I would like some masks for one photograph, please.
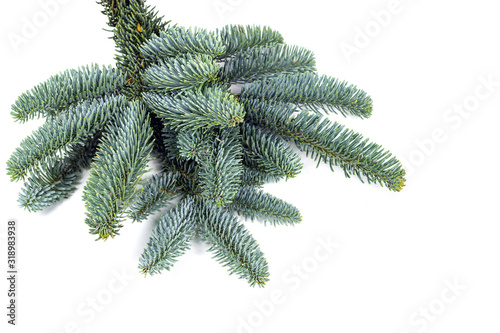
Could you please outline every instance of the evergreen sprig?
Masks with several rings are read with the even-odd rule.
[[[65,157],[60,158],[56,157],[49,158],[45,163],[41,164],[37,172],[29,176],[26,180],[18,200],[19,204],[30,212],[40,211],[56,203],[62,199],[67,198],[74,192],[81,177],[81,170],[89,167],[93,156],[95,155],[98,141],[101,135],[100,130],[84,142],[86,143],[76,143],[69,146]]]
[[[200,161],[199,178],[201,192],[204,197],[213,202],[218,206],[225,206],[230,203],[238,191],[241,179],[242,169],[242,149],[240,136],[238,128],[227,128],[219,131],[207,156]]]
[[[148,218],[152,214],[164,207],[178,194],[179,189],[177,182],[179,175],[178,173],[170,173],[165,173],[154,175],[150,178],[129,210],[129,217],[134,221],[141,222]]]
[[[124,213],[126,209],[137,194],[137,186],[142,175],[147,172],[147,165],[152,148],[152,133],[146,109],[141,102],[132,102],[119,116],[116,122],[109,126],[101,142],[85,187],[83,197],[86,203],[87,211],[86,223],[90,228],[90,233],[98,235],[99,239],[105,239],[118,235],[124,218]]]
[[[139,267],[142,273],[152,275],[160,273],[163,269],[170,270],[177,258],[189,249],[189,243],[194,236],[195,218],[194,203],[194,199],[184,199],[177,205],[163,216],[153,230],[149,241],[140,258],[140,262]]]
[[[168,161],[172,161],[180,159],[180,155],[178,143],[179,139],[178,138],[180,133],[177,132],[171,128],[169,121],[159,119],[161,123],[162,123],[163,127],[161,131],[161,142],[159,154],[164,157],[164,162]],[[191,130],[186,132],[191,133]]]
[[[202,160],[206,160],[207,156],[212,152],[212,147],[211,143],[214,141],[216,134],[212,131],[208,131],[200,129],[193,131],[183,131],[179,133],[176,138],[178,151],[178,156],[185,159],[193,159],[198,162],[201,162]]]
[[[142,52],[146,58],[151,62],[160,61],[167,58],[176,57],[183,55],[202,54],[215,58],[219,57],[226,53],[226,48],[222,41],[221,37],[216,34],[203,29],[196,28],[192,29],[188,29],[181,27],[170,27],[165,31],[160,31],[159,36],[153,36],[142,48]]]
[[[202,201],[199,205],[201,206],[198,211],[198,218],[201,224],[200,233],[203,240],[212,245],[208,251],[214,253],[213,258],[220,262],[223,266],[227,266],[230,274],[236,274],[241,278],[247,280],[251,286],[257,285],[262,287],[269,279],[268,264],[256,242],[245,227],[235,217],[224,210]]]
[[[202,91],[192,90],[174,95],[164,95],[150,92],[143,95],[145,101],[156,113],[160,117],[169,121],[169,125],[176,130],[196,130],[201,128],[210,129],[216,127],[222,128],[229,127],[233,127],[239,123],[243,122],[244,116],[244,111],[242,106],[238,103],[236,99],[230,92],[219,87],[208,87]]]
[[[219,75],[222,81],[230,83],[247,83],[263,77],[270,78],[286,74],[313,73],[315,70],[315,59],[312,52],[304,48],[284,44],[282,45],[268,46],[244,50],[237,53],[225,62],[223,67],[221,67]]]
[[[321,109],[325,112],[339,113],[345,116],[352,115],[364,118],[370,117],[372,112],[372,100],[366,93],[355,86],[331,77],[325,76],[319,76],[316,74],[305,73],[297,75],[283,75],[279,77],[268,80],[262,80],[253,84],[244,86],[242,90],[241,96],[245,98],[257,98],[276,101],[293,103],[304,109],[320,113]]]
[[[266,132],[257,126],[247,123],[241,125],[242,131],[242,139],[244,146],[244,163],[254,169],[278,178],[293,178],[302,170],[302,164],[300,158],[288,144],[283,139],[272,133]]]
[[[251,220],[259,220],[272,225],[294,225],[302,221],[302,217],[298,209],[292,205],[261,190],[254,187],[245,186],[240,189],[233,201],[229,206],[229,209],[238,214]]]
[[[303,166],[294,146],[318,162],[341,168],[347,177],[356,176],[367,183],[377,183],[399,192],[404,186],[404,171],[400,163],[390,152],[359,134],[323,116],[330,113],[368,118],[372,112],[372,99],[362,90],[339,79],[317,74],[314,53],[301,47],[287,45],[280,33],[268,27],[229,25],[215,31],[171,25],[143,0],[99,0],[111,28],[116,47],[116,68],[92,65],[59,73],[21,95],[12,106],[12,116],[16,121],[23,122],[36,117],[46,117],[45,124],[24,140],[7,161],[7,171],[13,180],[25,180],[19,199],[20,205],[31,212],[41,210],[69,196],[77,187],[84,168],[90,168],[89,177],[83,189],[83,199],[87,210],[85,221],[93,235],[105,240],[119,234],[126,218],[139,222],[166,208],[154,229],[139,262],[140,271],[151,276],[172,268],[179,256],[187,251],[196,235],[209,244],[215,259],[252,286],[263,286],[269,279],[268,264],[258,245],[247,229],[238,220],[238,216],[272,225],[295,225],[303,219],[297,207],[261,190],[265,184],[296,177]],[[152,156],[159,161],[160,171],[144,180]],[[181,198],[174,206],[174,198]]]
[[[212,57],[205,55],[200,55],[192,56],[188,54],[182,57],[170,58],[161,61],[157,64],[153,65],[146,70],[143,77],[144,83],[152,90],[159,92],[166,92],[176,90],[192,89],[194,87],[200,87],[216,80],[219,67]]]
[[[23,179],[47,157],[51,157],[71,143],[82,142],[89,136],[103,128],[109,119],[113,117],[114,110],[123,106],[126,101],[122,96],[98,99],[91,102],[85,101],[58,117],[54,117],[49,119],[37,130],[30,136],[24,139],[8,161],[7,166],[8,173],[13,180]]]
[[[15,120],[23,122],[36,117],[40,117],[53,116],[57,115],[75,103],[81,101],[100,97],[117,92],[125,83],[125,76],[111,67],[103,67],[93,64],[94,65],[84,66],[77,69],[69,69],[55,75],[19,96],[15,103],[12,106],[12,115]]]
[[[253,48],[283,44],[284,40],[283,36],[278,32],[268,27],[264,27],[248,25],[247,26],[239,25],[228,25],[217,31],[221,38],[226,48],[224,54],[218,58],[226,58],[232,56],[237,53],[243,51]]]
[[[253,169],[245,164],[243,166],[243,171],[241,179],[241,186],[261,186],[267,183],[272,183],[277,182],[283,179],[284,177],[266,173],[258,170]]]
[[[143,91],[144,85],[142,81],[142,77],[147,65],[141,50],[143,44],[161,31],[164,31],[168,23],[163,20],[154,9],[146,5],[144,0],[112,0],[110,5],[108,0],[105,12],[110,19],[111,27],[113,27],[113,38],[115,42],[117,53],[115,57],[117,64],[117,68],[126,74],[126,83],[122,91],[129,98],[138,98]]]
[[[378,183],[394,191],[399,191],[403,188],[405,172],[401,164],[389,151],[385,150],[379,145],[370,141],[357,133],[336,122],[331,121],[318,115],[302,111],[297,114],[295,106],[290,104],[276,103],[259,100],[241,100],[245,105],[248,119],[262,126],[266,126],[287,138],[294,140],[298,148],[317,161],[322,161],[332,166],[338,166],[343,169],[346,177],[356,176],[363,182],[365,178],[368,183]]]
[[[27,180],[21,193],[18,200],[21,206],[31,212],[39,211],[55,203],[63,198],[67,198],[76,188],[76,184],[79,178],[77,172],[71,168],[69,168],[62,162],[54,160],[50,160],[41,168],[38,173]]]

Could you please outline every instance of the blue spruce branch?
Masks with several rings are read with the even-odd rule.
[[[69,196],[76,190],[76,186],[81,178],[81,172],[83,168],[88,168],[96,151],[97,145],[101,132],[98,132],[87,140],[84,144],[77,143],[72,145],[64,158],[49,158],[47,162],[42,164],[37,173],[32,175],[26,180],[18,200],[20,206],[31,212],[40,211]]]
[[[193,56],[188,54],[182,57],[170,58],[161,61],[157,64],[153,65],[146,70],[143,76],[144,83],[151,90],[158,92],[167,92],[177,90],[184,90],[197,88],[199,89],[205,85],[216,81],[219,67],[212,57],[205,55],[197,55]]]
[[[53,76],[44,82],[19,96],[15,103],[12,106],[12,115],[15,120],[23,122],[36,117],[56,116],[78,102],[108,95],[115,94],[125,83],[125,75],[121,72],[111,67],[102,67],[94,64],[76,69],[69,69]]]
[[[251,220],[260,220],[265,223],[269,223],[274,226],[279,225],[294,225],[302,221],[302,217],[298,209],[292,205],[261,190],[253,187],[242,187],[228,208],[233,212]]]
[[[403,188],[405,180],[405,172],[400,162],[388,151],[384,149],[379,145],[370,141],[354,131],[347,129],[342,125],[331,121],[317,114],[311,114],[304,111],[294,114],[294,106],[281,103],[277,103],[255,100],[244,100],[248,119],[262,126],[268,126],[273,130],[287,138],[293,139],[298,148],[315,160],[329,164],[333,171],[334,165],[342,168],[346,177],[357,176],[362,182],[377,183],[394,191],[399,191]]]
[[[221,38],[215,33],[209,32],[207,30],[198,28],[188,29],[182,27],[174,26],[164,31],[160,31],[158,35],[152,37],[142,48],[142,52],[147,60],[151,62],[156,62],[166,58],[177,57],[181,55],[196,55],[198,54],[207,55],[213,58],[219,57],[226,53],[226,48],[223,43]]]
[[[184,130],[196,130],[200,128],[210,129],[216,127],[233,127],[242,122],[244,118],[244,111],[242,106],[238,103],[236,99],[230,92],[219,87],[209,87],[202,91],[189,91],[171,96],[148,92],[143,95],[145,103],[155,111],[157,115],[164,119],[169,121],[170,127],[177,131]]]
[[[226,47],[225,53],[218,58],[225,58],[230,57],[239,52],[258,47],[278,45],[284,43],[284,39],[280,33],[268,27],[264,27],[248,25],[247,26],[239,25],[228,25],[217,31]]]
[[[220,71],[219,75],[221,81],[232,83],[246,83],[263,77],[270,78],[286,74],[313,73],[315,70],[316,61],[312,52],[304,48],[295,46],[283,45],[275,45],[248,49],[237,53],[226,61]]]
[[[87,212],[86,222],[90,229],[90,233],[98,235],[98,239],[106,239],[110,236],[113,237],[119,233],[125,210],[137,194],[137,186],[142,176],[147,170],[147,165],[152,149],[152,132],[145,106],[138,102],[132,102],[123,111],[118,118],[117,122],[109,125],[100,144],[90,172],[89,178],[85,187],[83,198],[86,204]]]
[[[363,118],[367,118],[371,116],[373,105],[372,99],[363,91],[359,89],[355,86],[331,77],[305,73],[306,74],[289,75],[283,76],[269,80],[261,80],[244,86],[241,93],[241,97],[248,98],[256,98],[280,102],[287,102],[295,104],[305,110],[309,110],[320,113],[322,110],[327,113],[339,113],[343,115],[353,115]]]
[[[273,133],[267,132],[256,126],[248,123],[241,125],[242,131],[242,139],[244,147],[244,163],[254,169],[277,178],[293,178],[302,170],[302,164],[300,158],[284,140]]]
[[[228,268],[230,274],[235,274],[242,279],[246,279],[251,286],[264,286],[269,279],[268,265],[266,260],[257,243],[245,227],[230,213],[207,202],[201,201],[197,213],[201,225],[200,230],[202,240],[212,245],[208,251],[214,253],[213,257],[224,266]]]
[[[151,177],[143,188],[136,200],[131,206],[128,214],[131,219],[136,222],[141,222],[146,219],[152,214],[164,207],[176,196],[179,194],[179,188],[177,182],[179,175],[178,173],[162,173]]]
[[[147,245],[140,258],[140,262],[139,267],[142,273],[152,275],[160,273],[163,270],[170,270],[173,265],[177,260],[177,258],[186,252],[189,248],[189,243],[192,239],[194,235],[195,215],[194,199],[187,199],[182,200],[179,204],[165,214],[153,230]]]
[[[30,136],[24,139],[11,156],[7,163],[8,173],[13,180],[23,179],[48,158],[63,150],[69,144],[83,142],[88,137],[101,130],[114,115],[115,109],[125,106],[126,101],[122,96],[117,97],[106,97],[89,102],[85,101],[64,113],[59,117],[50,118],[37,130]]]
[[[231,202],[238,191],[240,184],[243,169],[242,164],[242,149],[240,139],[239,128],[222,129],[215,139],[210,152],[207,156],[200,161],[200,167],[198,174],[202,195],[210,201],[219,206],[224,206]]]

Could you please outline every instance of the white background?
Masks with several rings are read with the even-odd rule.
[[[185,26],[198,26],[213,29],[231,23],[270,25],[281,32],[288,43],[306,46],[316,53],[319,72],[345,79],[366,90],[374,98],[374,115],[367,120],[331,116],[393,151],[409,168],[407,187],[399,194],[380,187],[365,185],[354,179],[345,179],[340,169],[335,172],[306,159],[304,170],[297,178],[267,187],[270,192],[298,206],[305,219],[297,227],[265,227],[258,223],[245,222],[269,260],[271,280],[264,289],[248,287],[246,282],[230,275],[205,252],[205,245],[195,245],[167,274],[144,278],[138,273],[137,262],[154,224],[154,219],[142,224],[125,223],[121,236],[106,242],[95,242],[84,222],[82,187],[68,200],[43,213],[30,214],[17,207],[17,192],[22,188],[1,172],[2,219],[1,268],[6,272],[5,225],[9,217],[18,219],[19,229],[18,327],[6,325],[7,280],[0,279],[1,332],[69,332],[171,331],[176,332],[390,332],[499,332],[500,324],[499,214],[498,141],[500,94],[499,9],[492,0],[460,1],[401,0],[382,27],[373,14],[393,9],[390,0],[362,1],[305,1],[231,0],[151,1],[168,19]],[[1,169],[19,141],[42,123],[36,120],[23,125],[14,122],[8,113],[17,96],[56,72],[90,63],[113,64],[114,48],[98,5],[90,1],[61,1],[44,23],[43,1],[4,1],[1,13],[2,36],[0,94],[2,137]],[[341,245],[330,254],[318,246],[331,239]],[[32,36],[22,35],[26,21],[40,25]],[[354,46],[358,52],[348,57],[341,49]],[[480,81],[488,79],[498,82],[490,90]],[[12,44],[13,36],[26,38],[21,45]],[[368,29],[369,36],[363,40],[359,31]],[[309,273],[296,274],[297,266]],[[466,110],[461,116],[455,107]]]

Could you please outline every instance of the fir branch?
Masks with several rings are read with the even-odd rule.
[[[64,158],[51,158],[46,162],[40,165],[38,172],[30,176],[26,181],[18,199],[20,206],[31,212],[39,211],[59,201],[64,198],[68,198],[76,189],[76,186],[81,177],[81,170],[89,166],[92,158],[95,154],[97,146],[101,133],[99,132],[93,136],[86,140],[85,144],[73,144]]]
[[[18,201],[20,206],[31,212],[40,211],[64,198],[67,198],[75,189],[80,177],[78,171],[68,167],[66,164],[59,160],[51,159],[44,164],[36,174],[27,179],[21,192]]]
[[[284,102],[289,102],[297,105],[304,110],[310,110],[318,113],[322,110],[327,113],[339,113],[345,116],[349,114],[363,118],[367,118],[371,116],[372,110],[372,100],[364,91],[359,89],[355,86],[331,77],[325,76],[318,76],[314,74],[300,74],[283,76],[268,80],[261,80],[245,86],[242,88],[241,97],[246,98],[259,98],[273,101]]]
[[[46,158],[53,156],[67,145],[71,143],[83,142],[88,136],[102,129],[110,118],[114,116],[114,109],[125,106],[126,100],[122,97],[105,97],[91,102],[85,101],[57,117],[48,119],[43,125],[30,136],[26,137],[21,143],[19,147],[14,151],[7,163],[8,173],[13,180],[23,179]]]
[[[226,49],[219,35],[200,28],[187,29],[182,27],[175,26],[169,28],[165,31],[160,31],[159,36],[153,36],[142,48],[142,52],[148,61],[153,62],[167,58],[188,54],[203,54],[215,59],[226,53]]]
[[[137,192],[136,188],[142,176],[147,170],[147,164],[152,148],[152,129],[149,124],[146,108],[139,102],[131,102],[115,122],[109,126],[101,142],[86,185],[84,189],[83,198],[86,204],[87,212],[86,222],[90,228],[90,233],[98,235],[98,239],[106,239],[110,236],[114,237],[122,226],[121,222],[124,216],[124,212]]]
[[[279,225],[294,225],[302,221],[302,217],[298,209],[292,205],[280,199],[253,187],[242,187],[228,208],[235,213],[252,220],[261,220],[265,223],[267,222],[274,226]]]
[[[189,243],[193,237],[193,233],[195,217],[193,199],[183,199],[179,204],[165,214],[153,230],[147,245],[140,258],[140,262],[139,267],[142,273],[152,275],[160,273],[163,270],[170,270],[173,265],[177,260],[177,258],[186,252],[189,248]]]
[[[187,160],[179,158],[177,144],[177,133],[168,129],[168,125],[165,125],[164,131],[164,135],[167,133],[171,133],[172,140],[167,140],[172,142],[172,147],[163,146],[166,148],[156,152],[158,156],[163,173],[174,173],[179,176],[176,183],[180,187],[179,192],[184,194],[193,196],[199,194],[198,182],[196,178],[196,172],[199,165],[193,160]],[[173,148],[175,148],[175,155],[171,155],[174,153]]]
[[[212,143],[215,139],[215,135],[213,131],[207,131],[200,129],[193,131],[182,131],[178,133],[177,140],[177,144],[179,157],[186,159],[193,159],[198,162],[206,157],[210,152],[212,148]]]
[[[313,73],[315,70],[316,61],[312,52],[304,48],[295,46],[283,45],[275,45],[248,49],[237,53],[225,62],[223,67],[220,68],[219,74],[220,78],[223,82],[236,83],[246,83],[263,77],[270,78],[286,74]]]
[[[302,165],[300,158],[293,150],[283,139],[272,133],[267,133],[260,128],[251,124],[245,123],[241,126],[242,130],[242,140],[244,148],[244,158],[245,164],[250,166],[255,169],[277,178],[293,178],[301,171]]]
[[[129,217],[135,222],[141,222],[146,219],[152,214],[164,207],[177,195],[179,194],[179,189],[177,185],[177,180],[179,177],[179,173],[163,173],[152,176],[148,181],[134,203],[130,206],[128,213]]]
[[[162,131],[163,146],[164,150],[162,152],[168,161],[176,160],[179,158],[178,137],[179,133],[172,129],[168,121],[162,119],[164,125]]]
[[[167,92],[177,90],[183,90],[196,88],[200,88],[205,85],[216,80],[219,68],[218,64],[214,61],[212,57],[205,55],[198,55],[192,56],[188,54],[183,57],[170,58],[160,61],[158,64],[150,66],[145,72],[143,76],[143,80],[148,89],[160,92]]]
[[[11,114],[16,121],[24,122],[30,119],[37,117],[55,116],[76,103],[87,99],[91,99],[114,93],[120,89],[125,83],[125,76],[119,71],[111,67],[103,67],[93,64],[93,65],[67,70],[55,75],[19,96],[13,105]]]
[[[231,202],[238,191],[242,172],[241,149],[240,137],[238,128],[222,129],[214,142],[210,153],[205,158],[200,161],[200,169],[198,174],[203,196],[214,203],[219,206],[224,206]]]
[[[238,103],[236,99],[230,92],[219,87],[208,87],[202,91],[189,91],[171,96],[148,92],[143,95],[145,102],[161,117],[169,121],[170,126],[177,131],[184,130],[195,130],[199,128],[209,129],[215,127],[233,127],[243,121],[244,115],[243,107]]]
[[[244,107],[245,111],[245,122],[257,125],[261,127],[266,128],[280,134],[285,139],[290,139],[286,134],[286,133],[280,130],[282,124],[288,124],[293,117],[301,111],[293,104],[273,101],[274,102],[259,99],[245,98],[240,98],[239,101]]]
[[[116,11],[111,14],[116,17],[113,32],[113,36],[118,54],[115,57],[119,69],[126,74],[126,84],[123,90],[128,99],[139,98],[143,90],[142,75],[146,68],[147,64],[141,53],[141,47],[154,35],[158,35],[170,22],[163,22],[163,17],[159,17],[155,9],[145,5],[144,1],[140,0],[118,0],[116,6]]]
[[[317,114],[310,114],[304,111],[297,114],[294,118],[290,119],[291,106],[285,106],[281,103],[274,103],[252,100],[241,100],[245,105],[248,119],[263,126],[268,126],[285,137],[293,139],[299,149],[318,162],[322,161],[330,165],[332,172],[335,165],[342,168],[346,177],[355,175],[364,183],[363,175],[368,183],[378,183],[394,191],[399,191],[403,188],[405,180],[405,172],[401,164],[389,151],[385,150],[379,145],[370,141],[354,131],[347,129],[342,125],[324,118]],[[289,113],[281,112],[287,109]]]
[[[257,170],[253,169],[247,165],[243,162],[243,170],[241,180],[241,186],[261,186],[267,183],[279,182],[283,177],[273,175]]]
[[[111,27],[115,27],[118,21],[120,14],[121,14],[119,8],[123,8],[125,6],[130,5],[132,1],[133,2],[135,3],[134,1],[126,0],[101,0],[97,1],[97,3],[103,6],[104,10],[100,12],[107,16],[108,16],[108,25]],[[143,2],[144,4],[144,0],[140,0],[142,4]]]
[[[218,58],[225,58],[233,55],[241,51],[256,47],[278,45],[284,43],[284,39],[280,33],[268,27],[253,26],[249,25],[245,26],[241,25],[228,25],[217,31],[226,47],[225,53]]]
[[[100,12],[103,14],[107,16],[108,16],[108,25],[112,27],[116,26],[117,20],[117,9],[115,5],[115,1],[121,1],[119,0],[98,0],[96,2],[104,7],[104,9]]]
[[[256,242],[235,215],[276,225],[294,225],[302,220],[297,208],[259,189],[264,184],[295,176],[302,168],[299,157],[288,144],[294,142],[300,150],[317,161],[342,168],[347,177],[355,175],[362,181],[378,183],[398,192],[404,185],[404,172],[399,161],[380,146],[339,124],[322,118],[322,112],[369,117],[372,111],[372,100],[364,91],[332,77],[316,75],[314,55],[304,48],[285,45],[281,34],[267,27],[229,25],[215,32],[171,26],[142,0],[98,0],[108,18],[116,45],[117,69],[93,65],[60,73],[21,95],[12,107],[12,117],[21,122],[40,116],[49,118],[43,126],[23,141],[7,162],[8,172],[14,180],[27,178],[19,200],[22,206],[31,211],[40,210],[72,194],[84,167],[92,166],[83,196],[87,210],[85,222],[100,240],[118,235],[126,214],[136,221],[141,221],[168,204],[176,196],[185,196],[176,207],[164,214],[155,228],[141,257],[139,267],[143,273],[153,275],[170,269],[180,255],[187,250],[194,234],[199,233],[217,260],[251,285],[263,286],[269,279],[267,263]],[[153,149],[162,167],[161,173],[141,182]],[[245,84],[240,94],[233,94],[229,89],[232,84]]]
[[[198,220],[201,225],[200,232],[202,239],[212,245],[208,251],[214,253],[214,258],[224,266],[227,266],[230,274],[237,274],[239,278],[246,279],[251,286],[264,286],[269,279],[268,265],[266,260],[257,243],[245,227],[239,223],[236,217],[228,212],[202,200],[199,204],[198,216]]]

